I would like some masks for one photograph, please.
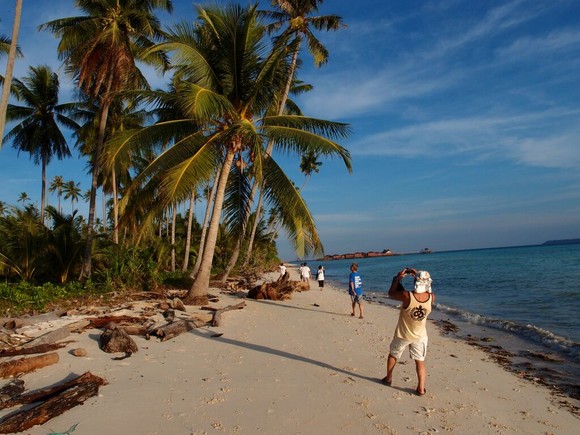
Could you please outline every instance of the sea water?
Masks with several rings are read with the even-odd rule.
[[[565,383],[573,397],[580,398],[580,245],[549,245],[514,247],[399,255],[351,260],[319,261],[312,260],[307,263],[314,272],[322,264],[327,282],[332,285],[347,290],[350,263],[358,263],[367,300],[394,306],[399,303],[385,297],[393,276],[406,267],[429,271],[433,280],[433,290],[436,295],[436,306],[432,316],[435,319],[446,319],[460,326],[464,336],[482,335],[491,336],[494,343],[505,347],[519,357],[520,364],[550,372],[550,380],[559,384]],[[522,356],[545,354],[552,363],[530,359],[522,364]],[[406,288],[412,288],[412,278],[408,277],[402,282]]]

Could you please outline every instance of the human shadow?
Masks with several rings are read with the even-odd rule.
[[[204,331],[199,328],[197,328],[191,331],[191,333],[203,338],[211,339],[215,341],[240,347],[258,352],[261,352],[313,365],[337,372],[353,377],[373,382],[376,381],[376,378],[360,375],[344,369],[339,368],[327,363],[310,358],[262,345],[254,344],[232,339],[223,336],[215,337],[212,331]]]

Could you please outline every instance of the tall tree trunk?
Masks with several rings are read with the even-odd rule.
[[[116,172],[115,168],[113,166],[112,171],[112,184],[113,206],[113,240],[114,244],[119,244],[118,229],[118,195],[117,191]]]
[[[171,234],[171,271],[175,273],[176,267],[176,244],[175,246],[176,238],[176,231],[177,209],[177,203],[174,203],[172,207],[172,211]]]
[[[227,182],[236,151],[236,146],[230,146],[227,151],[226,156],[219,179],[210,223],[207,234],[207,239],[205,245],[199,270],[194,282],[185,299],[185,302],[191,304],[202,304],[207,302],[207,293],[209,285],[211,271],[216,244],[226,187]]]
[[[216,194],[217,186],[217,182],[219,173],[218,169],[214,178],[214,182],[211,189],[209,196],[207,199],[207,205],[204,218],[201,235],[197,258],[196,259],[196,263],[190,276],[194,279],[196,277],[200,267],[203,254],[205,247],[206,240],[207,236],[207,229],[209,225],[209,221]]]
[[[193,189],[191,194],[190,201],[190,206],[188,216],[187,232],[185,244],[185,251],[182,272],[186,272],[189,265],[189,258],[191,243],[192,228],[194,211],[196,191],[197,190]]]
[[[293,54],[291,63],[290,70],[283,94],[278,107],[278,116],[282,115],[284,111],[296,70],[298,55],[301,47],[302,37],[298,36],[299,42]],[[248,246],[244,260],[243,267],[246,267],[252,254],[253,247],[256,231],[257,233],[257,227],[260,221],[262,211],[263,195],[264,187],[260,188],[259,204],[256,210],[256,217],[248,243]],[[265,154],[267,159],[271,156],[273,151],[274,142],[271,138],[268,142]]]
[[[4,132],[6,120],[6,115],[8,102],[13,74],[15,60],[17,52],[17,43],[20,25],[23,0],[16,0],[15,5],[14,21],[13,26],[11,41],[7,63],[4,85],[2,94],[2,98],[0,102],[0,150],[2,147],[2,139],[4,136]]]
[[[248,208],[244,210],[244,214],[241,231],[237,241],[233,252],[222,278],[221,282],[225,283],[229,277],[238,260],[241,250],[242,244],[246,236],[247,231],[247,227],[251,214],[251,206],[253,203],[256,192],[257,191],[258,183],[254,181],[252,188],[249,199],[248,204]],[[247,262],[243,264],[246,266]]]
[[[244,260],[243,267],[247,267],[249,263],[252,254],[254,241],[255,240],[255,236],[257,232],[257,228],[261,219],[262,212],[263,198],[263,188],[260,192],[256,213],[255,219],[252,228]]]
[[[45,220],[46,195],[46,166],[47,166],[46,162],[47,158],[45,154],[43,152],[42,159],[42,180],[41,203],[41,213],[40,218],[42,223],[44,224]]]
[[[89,213],[87,225],[87,237],[84,255],[84,260],[80,278],[81,281],[90,278],[92,270],[92,248],[94,233],[95,210],[96,204],[96,198],[98,183],[98,178],[100,171],[100,164],[101,152],[103,147],[107,120],[110,104],[107,99],[103,104],[99,122],[99,127],[98,138],[94,153],[92,174],[91,191],[89,205]],[[108,87],[110,90],[110,83]]]

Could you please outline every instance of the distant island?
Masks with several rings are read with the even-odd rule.
[[[580,244],[580,239],[565,239],[563,240],[553,240],[544,242],[542,245],[565,245]]]
[[[386,249],[380,252],[376,251],[362,252],[339,254],[326,255],[322,258],[316,259],[319,261],[327,261],[336,260],[353,259],[370,258],[403,255],[403,254],[394,253],[390,249]],[[429,248],[424,248],[419,252],[423,254],[428,254],[432,252]]]

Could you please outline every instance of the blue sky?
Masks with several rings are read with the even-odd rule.
[[[302,193],[313,212],[327,254],[388,249],[398,252],[415,252],[427,246],[435,251],[535,244],[551,239],[580,238],[580,2],[574,0],[478,1],[414,1],[326,0],[320,13],[341,15],[348,27],[338,32],[317,34],[330,52],[330,62],[317,70],[306,53],[299,78],[314,85],[314,90],[297,100],[306,115],[349,123],[353,134],[341,144],[351,151],[354,172],[350,176],[339,160],[324,160],[319,172],[309,179]],[[36,32],[36,25],[55,18],[77,15],[70,0],[39,0],[25,2],[20,44],[26,56],[17,63],[15,76],[23,77],[29,65],[50,64],[56,71],[60,65],[56,57],[56,42],[50,34]],[[0,200],[14,204],[22,191],[40,203],[40,170],[22,153],[19,159],[9,143],[0,152]],[[54,161],[48,168],[49,179],[56,175],[80,181],[83,191],[89,187],[85,161],[75,158],[62,163]],[[195,18],[191,1],[174,1],[176,11],[172,18],[163,16],[164,22]],[[283,157],[285,168],[299,187],[305,182],[298,169],[299,158]],[[10,35],[13,9],[0,21],[0,33]],[[280,256],[289,260],[295,257],[287,243],[280,239]],[[71,88],[61,71],[62,102],[68,101]],[[163,79],[151,75],[153,85],[162,85]]]

